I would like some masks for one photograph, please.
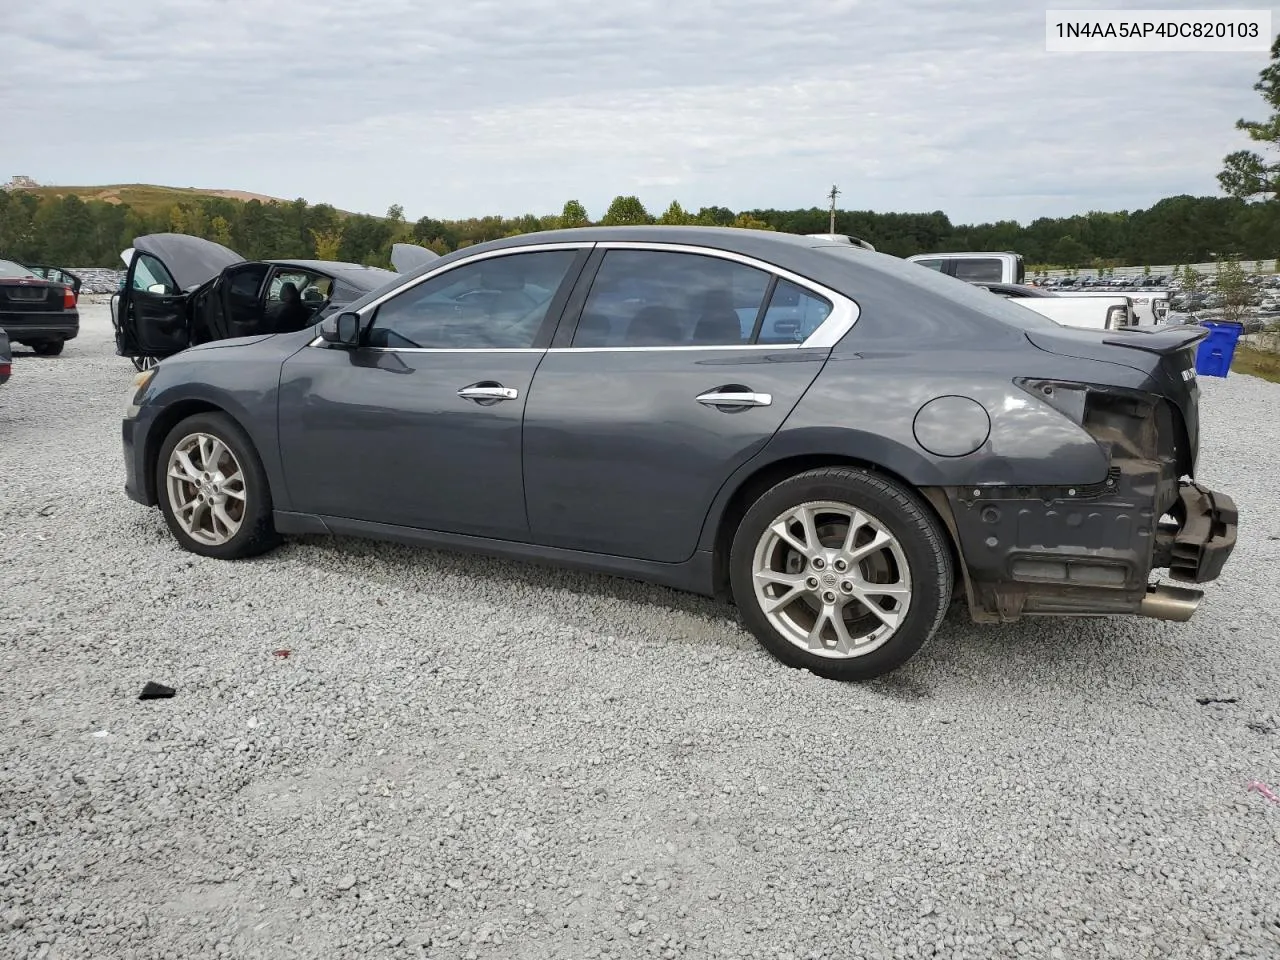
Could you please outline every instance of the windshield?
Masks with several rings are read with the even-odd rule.
[[[1061,329],[1061,324],[1026,307],[1017,304],[1017,300],[994,295],[988,290],[913,262],[854,248],[832,245],[819,248],[823,253],[847,259],[855,259],[865,266],[893,276],[900,281],[911,284],[1022,329],[1041,330]]]
[[[30,269],[12,261],[0,259],[0,277],[15,277],[26,278],[34,276]]]

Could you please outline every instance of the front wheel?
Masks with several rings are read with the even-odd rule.
[[[249,437],[235,421],[223,413],[200,413],[187,418],[172,429],[160,447],[155,469],[158,498],[167,525],[183,549],[217,559],[240,559],[265,552],[280,543],[272,521],[272,500],[265,471]]]
[[[732,594],[747,627],[773,656],[785,664],[836,680],[863,680],[891,672],[907,661],[939,629],[952,595],[954,574],[951,555],[940,522],[914,492],[880,475],[856,468],[836,467],[808,471],[778,483],[751,506],[738,527],[730,554]]]

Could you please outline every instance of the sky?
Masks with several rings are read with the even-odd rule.
[[[1048,53],[1045,46],[1045,5],[1014,0],[461,0],[449,4],[409,0],[145,0],[4,0],[0,95],[0,182],[21,173],[47,185],[142,183],[243,190],[378,214],[399,203],[409,219],[556,213],[567,199],[579,199],[597,219],[615,195],[635,194],[656,214],[675,198],[688,208],[719,204],[732,209],[822,207],[833,184],[843,209],[909,212],[943,210],[956,224],[1139,208],[1174,194],[1217,195],[1222,156],[1250,145],[1234,121],[1267,117],[1254,86],[1267,53]],[[1249,3],[1089,3],[1052,3],[1054,9],[1235,9]]]

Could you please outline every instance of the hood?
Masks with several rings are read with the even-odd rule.
[[[393,243],[390,258],[393,266],[397,273],[406,273],[433,260],[438,259],[440,255],[431,250],[415,244],[403,243]]]
[[[213,341],[195,345],[186,348],[181,351],[181,355],[186,355],[194,352],[245,346],[261,342],[277,334],[257,334],[252,335]]]
[[[150,254],[162,261],[182,290],[189,290],[210,280],[228,266],[245,261],[243,257],[218,243],[197,237],[173,233],[161,233],[134,238],[133,249]]]

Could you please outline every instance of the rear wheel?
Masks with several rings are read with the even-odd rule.
[[[158,358],[148,357],[135,357],[130,358],[136,370],[141,372],[156,366],[159,362]]]
[[[263,553],[281,542],[272,522],[272,501],[266,475],[250,439],[236,422],[222,413],[203,413],[189,417],[174,428],[162,443],[156,463],[156,481],[160,507],[170,530],[184,550],[219,559],[238,559]]]
[[[52,339],[38,342],[32,345],[34,350],[38,355],[47,356],[54,356],[62,353],[64,346],[64,341],[60,339]]]
[[[901,666],[937,631],[953,593],[954,572],[944,530],[927,506],[910,490],[882,476],[857,468],[837,467],[809,471],[783,481],[768,491],[746,513],[735,535],[729,561],[733,595],[748,628],[779,661],[833,680],[861,680],[885,674]]]

